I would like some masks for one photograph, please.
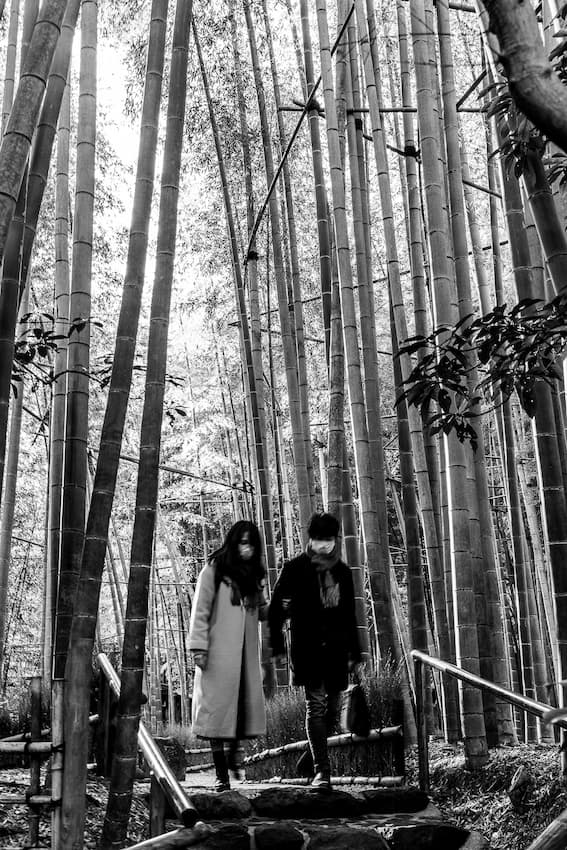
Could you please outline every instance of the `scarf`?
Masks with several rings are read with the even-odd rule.
[[[307,553],[312,563],[316,569],[319,581],[319,589],[321,601],[324,608],[336,608],[340,600],[340,588],[338,583],[335,579],[332,570],[339,560],[338,549],[336,545],[330,554],[322,554],[313,552],[310,546],[308,546]]]

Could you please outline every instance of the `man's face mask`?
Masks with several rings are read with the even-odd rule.
[[[332,552],[335,546],[335,538],[328,538],[326,539],[311,539],[310,543],[311,549],[315,554],[328,555]]]

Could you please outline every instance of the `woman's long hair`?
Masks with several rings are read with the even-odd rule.
[[[265,574],[265,569],[262,557],[262,545],[259,530],[253,522],[246,520],[240,520],[230,528],[221,547],[212,553],[210,560],[215,565],[217,586],[225,577],[236,584],[242,597],[254,598],[260,590]],[[239,557],[238,545],[247,531],[250,544],[253,548],[253,556],[246,562]]]

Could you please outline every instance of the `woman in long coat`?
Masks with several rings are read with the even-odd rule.
[[[259,620],[266,618],[267,606],[263,590],[265,572],[262,561],[260,533],[253,523],[242,520],[232,526],[221,548],[215,552],[199,575],[192,607],[189,643],[195,664],[195,674],[192,705],[192,727],[195,735],[210,740],[216,775],[215,789],[220,791],[229,789],[229,769],[238,777],[236,754],[240,740],[265,734],[265,715],[259,645]],[[225,741],[229,745],[225,753]]]

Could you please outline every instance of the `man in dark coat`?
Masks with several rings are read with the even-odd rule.
[[[361,660],[356,621],[353,582],[350,568],[340,559],[338,546],[339,522],[329,513],[313,514],[308,527],[309,541],[305,552],[284,565],[273,590],[268,615],[272,652],[276,657],[285,655],[284,621],[290,619],[290,653],[294,684],[304,686],[306,702],[306,730],[315,773],[312,787],[330,788],[330,765],[327,746],[327,736],[333,733],[336,724],[341,691],[348,686],[348,674]]]

